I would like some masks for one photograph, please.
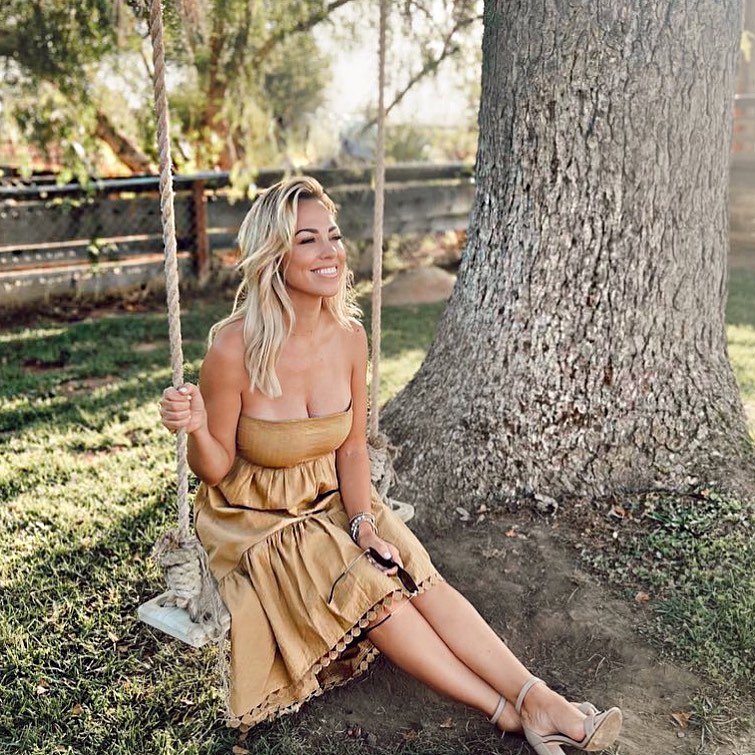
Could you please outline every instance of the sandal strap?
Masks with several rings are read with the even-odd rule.
[[[527,694],[533,686],[539,683],[544,683],[542,679],[532,676],[522,687],[517,698],[515,709],[518,715],[521,711],[521,707]]]
[[[491,724],[495,725],[497,721],[502,714],[508,701],[501,695],[496,708],[492,716],[488,719]]]

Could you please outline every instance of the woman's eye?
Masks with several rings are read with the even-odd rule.
[[[312,243],[316,240],[313,238],[307,238],[305,239],[301,239],[299,243],[303,244],[307,244]]]
[[[342,235],[337,235],[330,237],[330,240],[333,241],[340,241],[344,238],[343,237]]]

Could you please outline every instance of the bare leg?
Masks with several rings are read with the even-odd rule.
[[[391,616],[386,622],[379,623],[383,617],[373,622],[374,628],[370,629],[369,638],[392,662],[439,693],[478,709],[490,717],[498,705],[500,694],[457,658],[419,611],[409,602],[404,600],[390,607]],[[496,723],[499,728],[506,731],[521,731],[520,721],[512,705],[508,705]]]
[[[455,657],[511,702],[516,701],[520,689],[532,675],[514,655],[469,602],[456,590],[446,583],[441,583],[413,598],[412,603]],[[580,740],[584,734],[583,725],[584,715],[562,697],[543,685],[536,685],[526,696],[522,710],[522,718],[526,725],[541,735],[560,732]]]

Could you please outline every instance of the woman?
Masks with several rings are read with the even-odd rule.
[[[417,538],[379,499],[371,486],[366,440],[367,337],[357,319],[335,207],[316,180],[304,177],[282,181],[257,198],[239,230],[242,281],[231,316],[212,327],[208,352],[201,369],[200,384],[166,389],[161,400],[161,419],[169,431],[187,430],[189,463],[202,482],[196,497],[196,527],[231,618],[232,725],[246,729],[261,721],[298,709],[305,700],[362,673],[379,652],[433,689],[483,711],[501,731],[522,731],[539,754],[561,753],[560,743],[597,751],[613,743],[621,725],[621,712],[615,708],[600,714],[588,704],[574,706],[531,675],[460,593],[443,581]]]

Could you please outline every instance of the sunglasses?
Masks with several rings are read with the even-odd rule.
[[[397,571],[395,576],[398,578],[402,586],[412,597],[418,594],[419,590],[415,581],[408,572],[391,558],[387,558],[371,547],[359,553],[336,579],[331,588],[327,602],[331,603],[334,596],[335,589],[339,582],[344,579],[353,567],[363,556],[367,555],[377,563],[385,568],[391,568],[396,567]]]

